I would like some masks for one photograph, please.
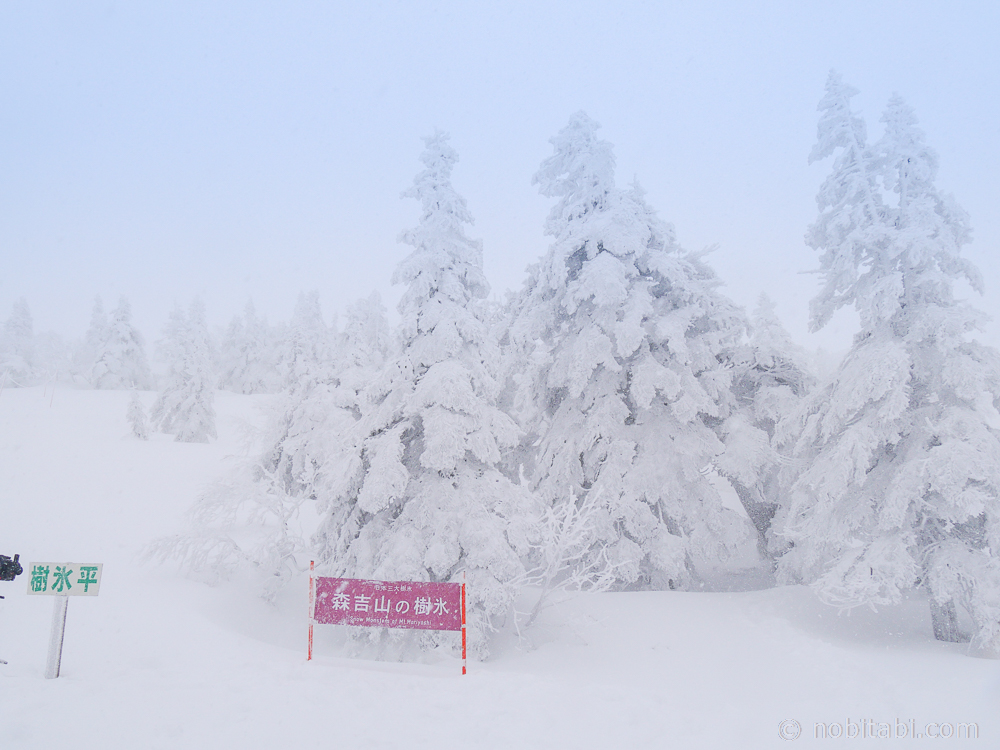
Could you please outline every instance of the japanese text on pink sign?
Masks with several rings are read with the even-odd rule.
[[[395,582],[317,577],[314,608],[315,623],[373,627],[458,631],[462,629],[461,583]]]

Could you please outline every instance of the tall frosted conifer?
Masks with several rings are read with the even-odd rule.
[[[100,296],[96,296],[92,308],[90,323],[83,341],[77,348],[74,354],[74,372],[79,375],[88,382],[92,383],[93,367],[96,361],[100,348],[106,338],[108,327],[108,317],[105,311]]]
[[[489,293],[483,272],[481,243],[467,237],[465,226],[473,221],[464,201],[452,188],[450,176],[457,157],[443,132],[426,139],[422,171],[404,196],[419,200],[423,209],[418,226],[400,236],[413,250],[396,268],[392,282],[407,285],[398,307],[401,317],[400,352],[368,389],[366,411],[357,425],[358,456],[329,502],[331,521],[316,540],[327,553],[321,557],[327,570],[346,575],[387,579],[449,581],[468,573],[473,647],[484,654],[490,619],[504,614],[513,602],[513,583],[522,571],[517,551],[524,541],[515,524],[524,515],[525,495],[497,469],[503,451],[516,442],[517,426],[495,406],[498,389],[495,374],[498,356],[476,311],[476,303]]]
[[[13,305],[11,314],[0,331],[0,378],[4,379],[8,386],[29,385],[36,375],[35,348],[35,340],[32,315],[26,299],[20,298]]]
[[[252,301],[248,301],[242,316],[233,317],[222,343],[222,374],[220,380],[221,387],[242,394],[271,393],[279,389],[276,355],[266,320],[258,317]]]
[[[863,127],[848,105],[853,92],[832,73],[820,109],[824,112],[812,160],[836,154],[832,172],[817,196],[821,214],[806,236],[819,252],[825,287],[814,303],[814,326],[821,326],[838,307],[854,305],[862,326],[832,383],[809,402],[798,450],[805,469],[794,486],[783,528],[793,547],[781,562],[786,577],[814,582],[824,600],[842,606],[895,603],[907,589],[921,584],[929,590],[935,635],[943,640],[961,640],[955,604],[964,605],[974,621],[976,645],[988,651],[1000,652],[1000,355],[972,338],[984,316],[953,297],[953,281],[962,279],[981,292],[979,272],[959,252],[970,238],[966,214],[934,186],[938,157],[925,143],[911,110],[895,97],[883,117],[885,135],[873,148],[865,145]]]
[[[841,81],[839,74],[830,72],[825,94],[818,107],[821,113],[817,141],[808,157],[811,164],[837,153],[831,174],[823,183],[817,196],[821,214],[807,232],[806,242],[819,252],[823,288],[810,304],[810,328],[814,331],[820,330],[840,307],[854,305],[862,317],[862,327],[870,326],[880,296],[879,289],[888,279],[880,262],[889,240],[888,210],[877,184],[876,156],[867,143],[867,130],[864,120],[851,109],[850,100],[859,92]]]
[[[100,335],[90,378],[93,387],[100,389],[121,389],[134,388],[145,390],[153,388],[152,378],[146,357],[143,338],[131,321],[131,307],[129,301],[123,296],[111,314],[106,325],[101,332],[102,314],[96,302],[87,341],[88,345]]]
[[[127,409],[126,414],[126,418],[131,428],[132,434],[135,438],[142,440],[148,440],[149,434],[148,426],[145,411],[140,398],[138,391],[133,389]]]
[[[324,322],[318,291],[314,290],[308,293],[300,293],[281,350],[281,360],[279,365],[284,387],[292,393],[303,389],[310,390],[317,381],[329,380],[333,368],[335,332]]]
[[[527,287],[516,302],[509,333],[512,350],[510,407],[526,428],[527,438],[516,455],[545,504],[574,502],[597,513],[592,555],[605,557],[622,585],[674,588],[691,586],[696,577],[695,558],[724,557],[753,538],[747,519],[727,509],[705,473],[727,449],[719,438],[734,405],[729,358],[746,330],[741,312],[717,292],[718,279],[699,257],[680,250],[671,227],[657,217],[637,187],[627,191],[615,186],[612,146],[597,136],[598,124],[580,112],[551,140],[554,150],[534,177],[543,195],[559,199],[544,227],[553,240],[548,253],[530,271]]]
[[[186,315],[179,307],[173,311],[165,331],[162,347],[168,370],[164,386],[152,408],[151,421],[160,431],[175,435],[176,441],[208,443],[209,439],[217,437],[213,402],[216,379],[212,367],[212,349],[206,323],[204,304],[195,299]]]
[[[103,302],[100,296],[96,296],[92,308],[90,324],[86,333],[84,342],[87,347],[96,355],[97,350],[104,341],[108,328],[108,317],[104,310]]]

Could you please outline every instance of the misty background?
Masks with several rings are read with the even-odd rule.
[[[660,3],[575,1],[486,4],[462,2],[279,3],[2,3],[0,14],[0,320],[20,296],[28,300],[37,332],[52,330],[71,339],[84,335],[95,294],[110,308],[123,293],[132,301],[136,324],[150,342],[157,340],[172,306],[202,296],[211,326],[223,326],[250,299],[271,322],[289,319],[298,292],[318,288],[328,322],[350,301],[377,288],[392,312],[401,290],[388,284],[393,268],[408,252],[396,236],[418,220],[418,204],[399,197],[420,169],[421,137],[442,128],[461,157],[452,180],[477,220],[472,234],[483,239],[486,272],[496,297],[520,288],[525,270],[549,245],[541,227],[551,204],[530,182],[539,164],[552,151],[548,141],[580,108],[603,125],[601,135],[615,145],[619,185],[637,179],[688,250],[719,245],[708,260],[725,283],[724,293],[748,308],[767,290],[794,339],[811,348],[846,350],[857,325],[853,312],[843,311],[818,335],[807,332],[808,302],[817,289],[817,256],[802,240],[817,211],[814,197],[830,163],[808,165],[824,83],[831,67],[862,92],[855,100],[875,140],[887,99],[896,91],[913,107],[941,165],[937,184],[969,212],[975,238],[965,253],[985,274],[986,298],[966,292],[975,306],[1000,318],[1000,213],[1000,53],[996,44],[1000,7],[993,3],[855,2]],[[1000,325],[992,323],[985,341],[1000,346]]]

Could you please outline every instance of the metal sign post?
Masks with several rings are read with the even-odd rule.
[[[66,618],[68,607],[68,596],[55,596],[54,601],[54,606],[45,674],[45,679],[53,679],[59,677],[61,665],[61,660],[65,629]]]
[[[59,563],[39,562],[30,565],[27,594],[32,595],[47,595],[55,597],[48,653],[45,674],[45,679],[54,679],[60,675],[68,602],[69,596],[97,596],[99,593],[103,569],[103,563]]]
[[[313,644],[315,613],[315,592],[314,569],[314,561],[310,561],[309,596],[309,617],[308,636],[307,661],[312,660],[313,652]]]
[[[461,629],[462,651],[462,674],[467,675],[467,633],[466,610],[466,574],[463,570],[463,580],[461,586]]]

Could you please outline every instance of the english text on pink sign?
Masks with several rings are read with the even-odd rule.
[[[394,582],[371,580],[317,577],[313,618],[316,623],[353,626],[462,631],[462,617],[461,584],[402,581]]]

